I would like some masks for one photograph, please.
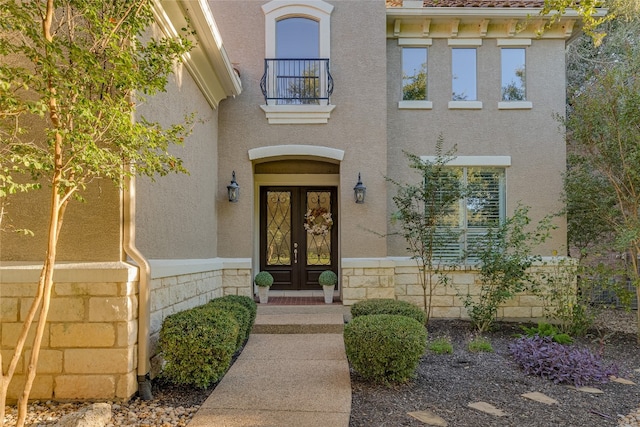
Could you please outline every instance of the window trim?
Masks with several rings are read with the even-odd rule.
[[[314,20],[319,23],[319,55],[323,58],[330,58],[330,16],[334,7],[331,5],[321,0],[315,0],[284,2],[280,0],[273,0],[261,7],[265,16],[265,58],[276,58],[276,22],[282,19],[294,17],[302,17]]]
[[[527,55],[526,49],[532,45],[532,39],[504,39],[498,38],[496,42],[497,47],[504,48],[525,48],[525,61],[526,61]],[[523,101],[498,101],[498,110],[528,110],[533,108],[533,103],[528,100]],[[525,71],[528,67],[526,62],[525,63]]]
[[[507,204],[508,194],[507,187],[508,169],[511,165],[511,156],[458,156],[446,163],[446,167],[458,168],[463,170],[463,175],[467,180],[467,173],[469,168],[489,168],[500,169],[503,171],[502,175],[500,207],[500,222],[506,220],[507,216]],[[479,227],[468,227],[468,221],[467,212],[465,208],[465,200],[464,198],[459,201],[458,218],[458,227],[451,227],[459,234],[458,250],[462,256],[467,248],[469,231],[478,231],[489,228]],[[433,163],[439,160],[436,156],[420,156],[421,160]],[[465,256],[461,263],[465,265],[471,265],[477,263],[473,257],[469,258]],[[436,254],[436,258],[446,263],[448,258],[444,253],[442,254]]]
[[[427,71],[427,99],[428,97],[428,89],[429,85],[428,80],[429,75],[428,70],[429,47],[432,46],[432,39],[399,39],[398,44],[401,48],[401,52],[404,52],[404,48],[422,48],[426,49]],[[415,110],[430,110],[434,107],[432,101],[428,99],[422,100],[407,100],[401,99],[398,103],[398,109]],[[402,67],[404,70],[404,64],[402,60]],[[401,86],[401,94],[403,89]],[[402,53],[402,57],[404,57]]]
[[[273,0],[261,6],[265,17],[265,58],[275,58],[276,52],[276,24],[278,20],[294,17],[302,17],[314,20],[319,23],[319,54],[321,58],[330,58],[330,19],[334,6],[321,0],[303,0],[291,1]],[[269,124],[323,124],[328,123],[331,111],[335,108],[335,105],[330,105],[326,100],[319,105],[275,105],[269,104],[259,106],[264,112]]]
[[[475,44],[459,43],[451,43],[461,41],[466,42],[473,39],[461,40],[453,40],[448,40],[448,45],[453,47],[450,50],[451,57],[450,58],[451,71],[450,75],[451,87],[451,93],[453,93],[453,77],[454,73],[453,66],[453,49],[471,49],[475,51],[475,84],[476,100],[459,100],[461,101],[450,100],[448,103],[448,109],[469,109],[478,110],[483,108],[483,103],[477,99],[478,97],[478,46],[482,46],[482,39],[473,40],[479,42],[479,45]]]

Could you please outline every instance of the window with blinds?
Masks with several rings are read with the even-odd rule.
[[[486,234],[489,229],[496,227],[505,220],[505,169],[493,167],[462,167],[456,168],[456,174],[462,181],[467,190],[466,197],[460,200],[457,206],[451,208],[447,213],[443,229],[439,236],[438,250],[434,258],[442,263],[453,260],[462,260],[468,263],[473,263],[477,261],[477,257],[473,249],[480,238]]]

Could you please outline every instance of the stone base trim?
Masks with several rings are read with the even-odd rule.
[[[359,301],[376,298],[390,298],[410,302],[420,307],[424,307],[424,291],[420,278],[421,273],[415,260],[405,257],[391,257],[387,258],[355,258],[343,259],[341,273],[342,299],[344,305],[352,305]],[[480,287],[480,272],[472,266],[461,266],[446,273],[451,277],[448,286],[437,286],[431,296],[427,291],[427,298],[431,298],[432,318],[457,318],[468,319],[469,317],[460,296],[468,295],[479,295]],[[498,308],[498,317],[507,320],[532,321],[544,319],[544,303],[541,296],[524,293],[517,295]],[[534,265],[531,269],[538,271],[553,268],[562,257],[549,257]]]

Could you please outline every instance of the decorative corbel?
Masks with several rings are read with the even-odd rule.
[[[479,25],[479,32],[481,37],[485,37],[487,33],[488,26],[490,22],[490,20],[488,19],[482,19]]]
[[[517,31],[518,24],[518,20],[516,19],[512,19],[508,21],[507,26],[507,33],[509,37],[514,37]]]
[[[396,19],[394,22],[394,37],[398,37],[400,35],[401,29],[401,19]]]
[[[460,19],[453,19],[451,22],[451,37],[454,38],[458,36],[459,29]]]
[[[429,37],[430,31],[430,29],[431,19],[425,19],[423,20],[422,29],[423,30],[422,33],[423,37]]]
[[[564,24],[564,30],[565,36],[566,38],[570,38],[573,32],[574,27],[576,22],[575,20],[567,20]]]

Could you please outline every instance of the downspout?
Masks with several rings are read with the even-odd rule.
[[[136,209],[136,177],[132,175],[125,178],[123,196],[123,251],[139,266],[138,307],[138,351],[137,376],[139,397],[143,400],[149,400],[153,398],[151,390],[149,352],[150,306],[150,278],[151,270],[148,262],[135,245],[136,229],[135,225]],[[126,173],[131,170],[131,165],[125,166]]]

